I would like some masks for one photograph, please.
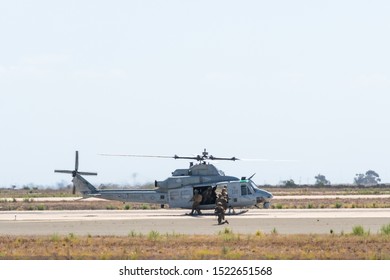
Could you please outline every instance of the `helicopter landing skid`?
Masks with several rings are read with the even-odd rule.
[[[240,215],[248,212],[249,211],[247,208],[246,210],[242,210],[237,212],[238,211],[234,211],[233,213],[233,211],[229,213],[230,212],[225,213],[225,215],[229,216]]]
[[[248,212],[250,210],[246,209],[244,210],[232,212],[234,211],[229,212],[231,213],[227,212],[224,214],[227,216],[231,216],[240,215]],[[194,217],[201,216],[215,216],[215,213],[205,212],[204,212],[200,214],[195,214],[185,213],[186,216],[190,216]]]

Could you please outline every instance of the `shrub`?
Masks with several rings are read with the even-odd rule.
[[[38,205],[37,206],[37,210],[40,210],[41,211],[46,209],[46,206],[42,204]]]
[[[382,226],[380,232],[381,230],[381,234],[386,235],[390,235],[390,224],[386,224],[388,225],[384,225]]]
[[[366,230],[362,227],[364,226],[359,225],[354,227],[353,226],[352,233],[353,235],[358,236],[368,235],[371,233],[368,231],[364,231]]]
[[[61,239],[61,238],[58,233],[54,233],[50,238],[51,241],[56,242],[60,241]]]
[[[151,240],[155,241],[159,239],[160,237],[160,233],[157,231],[154,230],[150,231],[148,235],[148,239]]]
[[[263,232],[259,230],[257,230],[255,234],[256,236],[260,237],[264,236]]]
[[[133,229],[128,235],[128,237],[136,237],[141,235],[136,233],[138,232],[135,232]]]
[[[131,208],[129,204],[126,204],[124,208],[125,210],[129,210]]]

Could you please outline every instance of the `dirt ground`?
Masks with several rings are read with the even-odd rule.
[[[73,235],[63,236],[56,235],[39,237],[15,236],[0,236],[0,259],[176,259],[185,260],[208,259],[326,259],[342,259],[346,260],[367,259],[390,259],[390,240],[388,235],[367,235],[363,236],[341,235],[295,235],[263,234],[259,232],[253,235],[239,235],[229,232],[211,236],[161,235],[157,232],[152,232],[143,236],[134,234],[127,237],[105,236],[93,236],[81,237]]]

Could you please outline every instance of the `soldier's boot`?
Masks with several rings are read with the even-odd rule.
[[[230,224],[229,223],[226,219],[225,222],[226,224]]]

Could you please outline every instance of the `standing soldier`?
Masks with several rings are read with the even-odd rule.
[[[217,206],[215,208],[215,213],[218,217],[218,224],[220,225],[225,223],[229,224],[230,223],[226,220],[225,219],[225,209],[223,207],[221,202],[217,202]]]
[[[228,191],[227,190],[227,186],[224,186],[221,193],[223,198],[224,198],[225,203],[225,205],[223,201],[222,203],[223,205],[226,212],[226,210],[228,205],[229,199]],[[235,214],[235,210],[231,207],[233,206],[229,206],[229,215],[231,212],[231,210],[233,210],[233,214]]]
[[[195,189],[192,199],[189,201],[193,201],[192,208],[192,212],[191,210],[190,215],[193,215],[195,210],[200,216],[201,212],[199,206],[202,200],[202,196],[197,189],[196,191]]]
[[[224,186],[221,193],[222,193],[222,194],[226,199],[227,202],[229,199],[227,190],[227,186]]]

